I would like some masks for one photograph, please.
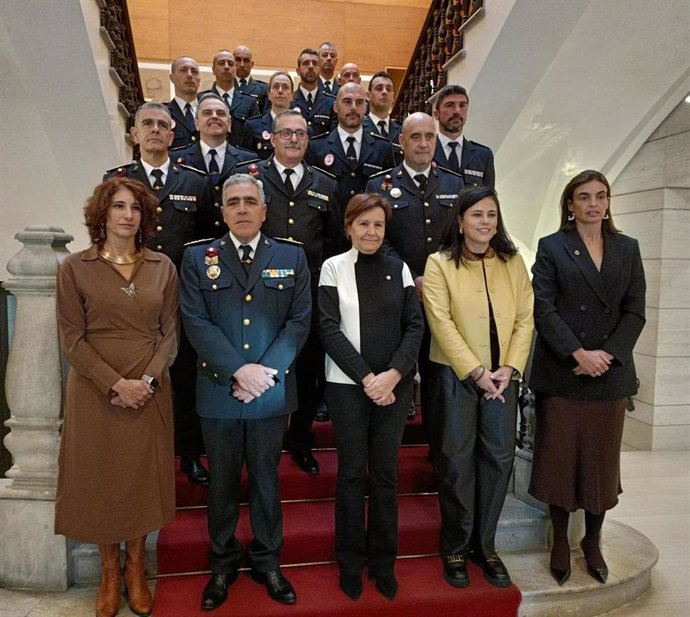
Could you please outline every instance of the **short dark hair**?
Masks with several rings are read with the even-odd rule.
[[[561,221],[559,230],[567,230],[575,228],[575,221],[568,220],[569,212],[568,204],[573,201],[573,197],[577,188],[582,185],[592,181],[600,181],[606,188],[607,196],[609,199],[609,206],[607,209],[608,218],[602,221],[603,230],[610,233],[620,233],[620,230],[615,227],[610,210],[611,189],[608,181],[604,174],[595,170],[584,170],[571,179],[565,187],[562,193],[560,201],[561,215]]]
[[[135,240],[137,248],[141,248],[154,236],[156,224],[158,218],[156,210],[159,205],[159,201],[141,181],[126,177],[115,176],[104,181],[95,188],[93,193],[87,200],[84,207],[84,216],[91,243],[97,246],[102,246],[105,240],[104,233],[106,221],[113,196],[122,188],[130,190],[141,207],[141,214],[140,233],[136,234]]]
[[[388,200],[383,196],[377,193],[361,193],[353,196],[348,203],[344,216],[344,225],[345,231],[349,227],[356,218],[368,211],[378,207],[382,208],[384,212],[386,222],[389,221],[392,215],[392,209]]]
[[[464,234],[460,233],[458,222],[467,210],[485,198],[491,198],[497,207],[497,233],[489,240],[489,245],[497,254],[504,261],[518,252],[516,247],[509,236],[503,223],[500,206],[497,195],[494,189],[484,186],[466,188],[461,190],[446,220],[439,251],[445,253],[455,261],[456,267],[463,261],[462,252],[465,242]]]
[[[307,128],[307,123],[303,116],[302,116],[301,112],[296,109],[288,109],[284,111],[277,114],[272,124],[272,132],[275,132],[280,119],[287,117],[293,116],[301,118],[304,122]]]
[[[373,83],[374,82],[376,78],[382,78],[389,79],[393,83],[393,79],[391,75],[386,71],[381,70],[373,74],[369,82],[368,86],[368,90],[371,91]]]
[[[199,116],[199,111],[202,102],[209,100],[216,100],[225,105],[225,101],[213,91],[209,91],[203,93],[198,96],[196,111],[195,116],[197,119]],[[228,117],[231,121],[231,118],[228,113]]]
[[[446,85],[438,91],[437,95],[435,100],[434,109],[438,109],[445,98],[452,95],[464,95],[469,103],[469,97],[467,92],[465,88],[461,86],[457,85]]]
[[[299,66],[302,55],[316,55],[318,58],[318,51],[312,48],[304,48],[299,54],[297,60],[297,66]]]

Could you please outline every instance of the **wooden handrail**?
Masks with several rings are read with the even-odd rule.
[[[448,82],[445,67],[448,61],[462,49],[462,26],[484,6],[483,0],[433,0],[403,80],[401,88],[397,95],[392,114],[401,119],[413,112],[420,111],[431,113],[430,97]]]

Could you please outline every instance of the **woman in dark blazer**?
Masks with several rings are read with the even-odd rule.
[[[588,574],[604,584],[609,571],[600,550],[600,532],[606,511],[617,505],[620,488],[619,452],[622,436],[626,397],[636,393],[638,386],[633,359],[633,348],[645,323],[645,279],[638,242],[620,233],[613,224],[610,207],[610,185],[602,173],[587,169],[567,183],[561,198],[561,226],[559,231],[540,240],[533,275],[537,337],[530,383],[536,394],[536,425],[534,462],[529,492],[535,497],[549,504],[554,531],[550,571],[560,585],[570,576],[570,551],[567,535],[569,513],[581,508],[585,510],[585,535],[580,545],[586,558]]]

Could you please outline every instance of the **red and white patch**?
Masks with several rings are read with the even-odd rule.
[[[269,131],[265,130],[262,133],[262,139],[264,140],[268,140],[270,139],[270,135]]]
[[[328,153],[324,158],[324,164],[326,167],[330,167],[333,165],[334,161],[334,156],[332,153]]]

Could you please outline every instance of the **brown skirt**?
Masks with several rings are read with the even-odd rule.
[[[618,496],[622,491],[620,480],[620,451],[625,413],[625,399],[609,401],[576,400],[538,394],[536,398],[536,416],[534,457],[529,493],[541,501],[572,512],[581,508],[596,514],[613,508],[618,502]]]

